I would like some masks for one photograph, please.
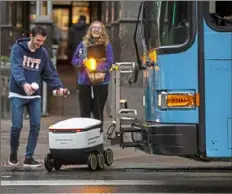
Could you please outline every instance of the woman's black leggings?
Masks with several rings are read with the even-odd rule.
[[[104,108],[108,95],[108,84],[104,84],[106,85],[98,85],[94,86],[84,85],[79,85],[79,101],[81,113],[81,117],[85,117],[90,118],[91,116],[91,111],[92,113],[94,118],[102,121],[102,123],[104,119],[103,116]],[[93,89],[94,98],[92,98],[91,86]]]

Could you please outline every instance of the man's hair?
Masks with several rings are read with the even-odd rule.
[[[34,26],[31,30],[31,33],[34,38],[36,35],[40,35],[44,37],[48,35],[47,34],[46,30],[43,26],[37,25],[38,26]]]

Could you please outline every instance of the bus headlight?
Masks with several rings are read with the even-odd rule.
[[[165,92],[163,91],[158,93],[158,108],[162,109],[177,108],[194,108],[198,106],[199,106],[199,94],[192,92]]]

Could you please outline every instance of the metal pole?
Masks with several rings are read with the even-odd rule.
[[[118,114],[120,110],[120,101],[121,95],[120,80],[120,72],[117,68],[116,73],[116,77],[115,92],[116,93],[115,98],[115,110],[116,116],[115,114],[116,118],[116,128],[115,132],[120,132],[120,121],[119,114]]]
[[[116,116],[115,107],[115,101],[116,103],[115,96],[116,94],[115,87],[116,89],[115,84],[116,80],[114,79],[116,79],[115,72],[116,72],[113,68],[112,72],[112,76],[111,79],[112,77],[111,85],[112,83],[111,88],[111,114],[114,122],[115,120],[116,122],[116,118],[115,114]]]
[[[55,68],[58,68],[56,67],[57,63],[57,55],[58,45],[53,45],[52,48],[52,62]]]
[[[43,93],[42,98],[42,116],[47,116],[48,115],[47,110],[47,86],[46,82],[43,81],[43,83],[42,90],[43,88],[42,95]]]
[[[51,18],[52,16],[52,1],[47,1],[47,16],[48,14]]]
[[[42,3],[44,2],[40,1],[36,1],[36,15],[42,15]]]
[[[2,90],[1,92],[2,88],[2,84],[1,73],[2,75],[1,70],[2,63],[0,60],[0,99],[1,97],[0,104],[0,118],[2,118],[2,102],[1,102],[3,97],[2,94]],[[1,25],[2,25],[2,21],[0,17],[0,25]],[[1,28],[2,30],[1,26],[0,27],[0,38],[1,36]],[[1,45],[0,48],[0,55],[2,55],[1,49]],[[0,6],[2,7],[2,3],[4,2],[0,2]],[[0,16],[1,18],[1,13]]]
[[[48,115],[47,108],[47,95],[48,97],[47,92],[47,83],[45,82],[43,82],[43,90],[42,94],[43,92],[42,100],[43,104],[42,102],[42,116],[46,116]],[[52,17],[52,1],[47,1],[47,15],[51,17]],[[42,8],[42,3],[41,5],[41,10]]]
[[[46,116],[48,115],[47,108],[47,86],[46,82],[43,81],[42,88],[42,116]],[[42,15],[42,11],[43,1],[37,1],[36,4],[36,15]],[[51,1],[47,1],[47,15],[50,15],[52,11],[52,3]]]

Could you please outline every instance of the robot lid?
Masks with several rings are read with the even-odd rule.
[[[100,127],[102,121],[90,118],[69,118],[71,119],[64,120],[59,122],[55,124],[50,126],[49,129],[86,129],[96,127]]]

